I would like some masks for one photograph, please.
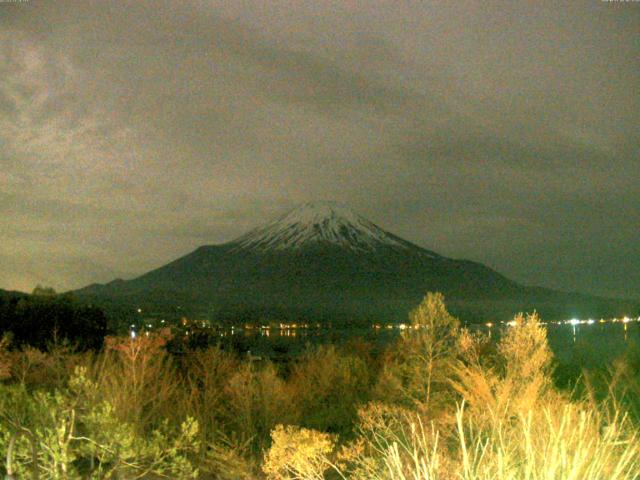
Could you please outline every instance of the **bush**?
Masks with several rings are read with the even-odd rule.
[[[324,479],[324,472],[334,465],[329,458],[333,451],[335,440],[331,435],[317,431],[297,427],[278,425],[271,433],[272,445],[265,457],[263,471],[267,474],[267,478],[273,480],[319,480]]]
[[[112,404],[119,419],[134,425],[142,431],[157,424],[162,418],[173,418],[177,406],[183,403],[181,397],[183,393],[189,394],[183,387],[181,378],[177,375],[173,360],[164,348],[171,336],[170,330],[163,330],[147,335],[141,335],[135,339],[127,337],[108,337],[105,341],[105,347],[102,353],[93,363],[93,373],[103,398]]]
[[[554,401],[563,397],[552,388],[552,354],[547,343],[546,332],[535,313],[526,317],[520,315],[515,318],[515,323],[499,341],[497,349],[498,353],[494,358],[484,359],[477,354],[483,340],[466,335],[461,336],[462,343],[460,349],[463,353],[462,359],[455,368],[455,376],[452,383],[455,389],[468,404],[475,418],[485,418],[490,422],[498,421],[522,414],[532,410],[544,400]]]
[[[269,363],[263,366],[258,366],[246,362],[230,377],[224,387],[225,404],[225,417],[223,421],[225,428],[239,443],[250,442],[254,453],[259,453],[267,446],[269,439],[269,432],[279,423],[295,423],[298,419],[293,398],[284,380],[279,377],[274,366]]]
[[[140,435],[132,425],[118,419],[112,405],[99,398],[98,386],[87,378],[85,369],[78,368],[69,383],[68,389],[61,390],[28,392],[22,384],[5,388],[0,411],[2,431],[7,433],[25,429],[35,438],[38,453],[38,466],[42,478],[60,480],[87,478],[111,478],[115,475],[125,475],[140,478],[148,474],[168,476],[175,478],[196,478],[197,472],[189,458],[197,447],[197,422],[187,417],[177,430],[172,428],[166,422],[146,435]],[[18,442],[15,454],[19,475],[26,476],[25,466],[31,459],[30,450],[26,441]],[[8,435],[2,437],[2,450],[5,455]]]
[[[572,479],[597,479],[618,480],[637,479],[640,471],[640,447],[636,431],[624,416],[615,418],[607,425],[601,415],[587,405],[567,402],[536,405],[535,409],[524,412],[509,422],[495,421],[488,425],[482,421],[479,425],[472,414],[465,422],[462,408],[458,409],[459,478],[471,480],[482,479],[502,479],[525,478],[533,480]]]
[[[333,433],[346,434],[351,431],[357,417],[358,406],[369,399],[372,380],[367,366],[361,358],[354,355],[341,353],[335,346],[320,346],[307,352],[293,367],[290,379],[291,391],[300,412],[302,425],[306,427]]]

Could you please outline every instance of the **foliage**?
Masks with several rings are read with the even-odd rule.
[[[456,442],[447,449],[440,433],[433,425],[425,426],[418,415],[404,413],[371,423],[366,434],[343,450],[342,474],[348,478],[359,480],[402,480],[411,478],[417,480],[506,480],[519,479],[538,480],[577,479],[627,480],[640,478],[640,446],[635,429],[625,417],[616,418],[604,428],[599,413],[581,404],[567,402],[559,405],[547,405],[507,422],[477,423],[475,417],[459,405],[456,415],[457,424],[451,438]],[[397,427],[389,428],[389,421]]]
[[[113,337],[106,337],[104,350],[94,364],[94,375],[104,398],[113,406],[119,418],[134,425],[140,426],[141,430],[158,424],[157,420],[163,418],[175,410],[176,398],[181,390],[181,381],[176,375],[174,362],[164,348],[171,335],[170,330],[163,330],[147,335],[140,335],[137,339]]]
[[[217,449],[225,450],[218,444],[221,437],[223,446],[229,443],[229,439],[221,435],[220,428],[232,414],[227,408],[229,398],[225,392],[225,386],[239,369],[241,362],[233,355],[214,346],[204,350],[200,349],[190,352],[182,361],[181,367],[184,372],[184,387],[190,394],[185,397],[183,405],[185,410],[198,419],[200,427],[201,445],[205,449],[208,442],[215,442]]]
[[[439,469],[441,464],[438,450],[438,436],[432,431],[426,431],[419,416],[414,411],[375,402],[362,407],[359,412],[358,435],[355,440],[343,446],[338,456],[338,465],[348,478],[356,480],[369,480],[393,478],[388,476],[395,471],[398,478],[414,478],[417,472],[415,470],[410,473],[404,465],[408,465],[424,474],[423,478],[432,478]],[[422,457],[426,452],[429,456],[427,461]]]
[[[292,391],[295,392],[295,400],[300,410],[302,426],[330,432],[344,434],[350,431],[357,416],[358,405],[367,401],[370,395],[371,378],[368,367],[360,357],[340,352],[334,345],[318,347],[306,353],[295,365],[291,374],[290,382]]]
[[[80,350],[99,349],[107,332],[107,320],[103,311],[96,307],[78,304],[69,295],[56,295],[52,289],[36,288],[33,295],[29,296],[0,298],[0,332],[12,332],[13,342],[16,346],[28,345],[40,349],[46,349],[50,344],[68,341]]]
[[[319,480],[324,479],[324,472],[334,465],[329,458],[334,448],[335,439],[331,435],[314,430],[291,426],[278,425],[271,433],[272,445],[265,457],[263,469],[268,479],[277,480]]]
[[[41,479],[169,478],[268,479],[478,480],[509,479],[549,480],[558,478],[627,480],[640,478],[637,357],[633,357],[598,372],[585,373],[572,393],[559,390],[552,382],[554,365],[545,330],[536,314],[518,316],[497,342],[464,329],[447,313],[442,295],[429,293],[411,316],[411,327],[396,343],[377,355],[367,345],[309,347],[303,355],[283,366],[266,361],[253,362],[215,346],[169,353],[170,331],[144,332],[136,338],[107,337],[101,352],[77,351],[63,341],[40,348],[23,345],[12,349],[10,335],[0,340],[0,456],[5,456],[11,433],[25,428],[37,438]],[[18,440],[15,458],[19,475],[26,475],[30,460],[28,439]],[[43,302],[58,297],[42,294]]]
[[[595,404],[605,404],[608,417],[613,417],[620,411],[628,412],[631,419],[635,424],[640,425],[640,374],[640,350],[636,344],[625,355],[614,362],[597,369],[583,372],[583,390],[591,402]]]
[[[444,297],[439,293],[428,293],[420,304],[410,315],[412,330],[406,333],[398,343],[384,369],[377,388],[377,397],[381,400],[417,409],[434,417],[442,413],[442,407],[453,400],[449,380],[458,351],[459,321],[447,312],[444,302]]]
[[[201,462],[201,470],[208,472],[213,473],[218,480],[238,480],[258,477],[258,460],[252,458],[250,446],[249,442],[241,443],[222,434],[216,440],[208,443],[205,457]]]
[[[491,422],[498,421],[533,410],[543,400],[555,400],[562,396],[552,388],[552,354],[547,344],[546,331],[540,322],[536,313],[527,316],[519,315],[514,319],[515,323],[500,340],[497,347],[498,353],[494,358],[484,359],[478,355],[483,339],[466,335],[461,337],[461,349],[464,361],[459,361],[455,367],[454,388],[469,405],[475,417],[479,419],[484,418]]]
[[[275,367],[270,363],[259,368],[247,362],[241,365],[239,369],[230,377],[224,387],[224,393],[226,400],[226,408],[224,421],[228,428],[240,442],[250,442],[255,453],[260,452],[267,445],[269,433],[279,422],[295,422],[297,417],[292,398],[283,379],[278,376]]]
[[[546,332],[535,314],[516,317],[515,324],[499,342],[496,357],[488,359],[480,356],[485,339],[462,331],[459,336],[460,359],[456,361],[454,386],[470,408],[459,406],[456,413],[456,428],[452,431],[440,428],[433,420],[426,428],[419,410],[409,411],[374,403],[361,411],[358,438],[343,449],[341,466],[346,476],[358,479],[455,479],[477,480],[522,478],[531,480],[572,479],[632,479],[640,477],[640,449],[637,424],[632,424],[620,408],[603,409],[602,404],[571,400],[553,389],[551,381],[552,357],[546,341]]]
[[[27,429],[36,438],[39,455],[38,462],[41,478],[50,479],[110,478],[125,473],[131,478],[141,478],[150,473],[172,478],[196,478],[197,472],[188,458],[197,446],[197,421],[188,417],[176,431],[165,423],[145,436],[138,435],[132,425],[120,421],[115,414],[114,408],[107,401],[100,401],[96,384],[87,379],[85,369],[77,368],[66,390],[28,392],[23,385],[5,387],[0,413],[3,431],[14,432],[20,428]],[[28,463],[30,452],[25,441],[18,444],[16,459],[23,465]]]
[[[0,338],[0,381],[5,380],[11,377],[11,370],[12,362],[7,350],[10,343],[10,339],[9,335],[5,334]]]
[[[535,480],[570,479],[599,479],[616,480],[640,478],[640,446],[637,435],[625,416],[615,418],[606,425],[599,412],[586,405],[567,402],[536,405],[536,408],[520,414],[510,422],[494,421],[488,425],[483,422],[478,424],[475,417],[471,416],[465,421],[463,407],[458,408],[457,419],[460,458],[458,468],[460,478],[469,480],[521,478]]]

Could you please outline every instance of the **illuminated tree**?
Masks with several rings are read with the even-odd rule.
[[[421,411],[433,413],[451,396],[451,390],[449,381],[458,350],[459,321],[447,312],[442,294],[429,292],[418,306],[410,313],[411,329],[404,333],[394,352],[391,360],[382,375],[378,390],[383,400],[399,401],[407,406],[417,406]]]

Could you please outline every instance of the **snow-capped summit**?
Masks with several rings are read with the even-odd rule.
[[[118,309],[125,307],[131,311],[141,305],[169,315],[175,314],[177,306],[196,317],[204,314],[226,325],[253,323],[261,326],[267,318],[315,323],[329,322],[346,326],[405,322],[408,314],[429,291],[439,291],[446,295],[469,320],[511,318],[514,313],[543,307],[542,314],[552,318],[562,318],[582,312],[584,316],[602,316],[637,309],[638,305],[520,285],[478,262],[448,258],[402,239],[380,228],[343,205],[330,202],[318,202],[301,205],[279,218],[232,241],[221,245],[204,245],[171,262],[131,280],[92,285],[74,293],[92,303]]]
[[[236,249],[249,249],[261,251],[268,251],[293,250],[319,243],[332,244],[356,250],[374,250],[382,246],[389,246],[397,248],[408,248],[410,244],[387,232],[358,214],[343,204],[327,201],[304,203],[264,226],[257,228],[238,238],[232,243]]]

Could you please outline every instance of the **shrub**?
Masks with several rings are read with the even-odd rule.
[[[342,353],[333,345],[318,347],[307,352],[293,367],[290,379],[291,391],[300,411],[303,426],[333,433],[347,434],[351,430],[357,418],[357,407],[369,399],[370,393],[371,377],[367,366],[361,358],[354,355]]]
[[[93,365],[93,373],[104,399],[112,405],[120,419],[134,425],[141,430],[157,425],[158,420],[164,418],[173,418],[176,411],[176,406],[183,403],[179,399],[182,391],[182,382],[176,372],[174,362],[164,348],[171,335],[167,329],[147,335],[141,335],[135,339],[124,337],[107,337],[103,353],[96,360]]]
[[[525,316],[520,315],[515,318],[515,326],[509,328],[498,344],[498,356],[490,359],[481,359],[476,353],[482,340],[465,335],[460,337],[466,345],[461,346],[461,351],[465,353],[464,360],[458,362],[452,383],[455,389],[468,404],[476,418],[489,418],[491,422],[509,418],[534,409],[544,397],[558,398],[562,396],[552,389],[552,354],[547,344],[546,331],[540,323],[537,314]]]
[[[11,372],[12,362],[7,350],[10,342],[10,337],[5,333],[0,339],[0,381],[5,380],[11,377]]]
[[[295,423],[298,419],[292,397],[285,382],[278,375],[274,366],[269,363],[260,367],[246,362],[230,377],[224,387],[225,402],[224,426],[228,433],[236,437],[234,441],[241,443],[250,442],[255,453],[259,452],[266,447],[269,440],[269,432],[279,423]]]
[[[30,431],[38,443],[38,464],[44,479],[115,478],[195,478],[200,473],[225,480],[267,477],[271,479],[473,480],[640,479],[637,358],[629,358],[609,369],[585,374],[584,397],[558,392],[552,382],[553,358],[547,343],[546,332],[536,315],[519,315],[496,344],[461,327],[447,312],[441,295],[429,294],[411,316],[413,325],[384,358],[379,378],[378,362],[365,347],[348,350],[325,345],[311,350],[281,371],[272,363],[247,362],[216,347],[173,355],[166,352],[169,331],[129,338],[109,338],[100,354],[74,352],[68,345],[58,344],[46,352],[32,348],[9,351],[6,339],[0,345],[0,456],[5,456],[10,435],[21,428]],[[16,445],[17,474],[24,476],[30,460],[28,441],[23,438]]]
[[[181,366],[185,373],[185,388],[189,393],[185,407],[199,420],[201,438],[204,446],[209,441],[213,441],[217,436],[226,418],[225,410],[226,406],[226,400],[224,388],[228,381],[240,369],[240,363],[235,356],[216,347],[210,347],[203,350],[195,350],[188,353]]]
[[[278,425],[271,433],[272,445],[264,459],[263,469],[269,480],[319,480],[324,479],[324,472],[333,466],[329,457],[333,451],[335,440],[331,435],[313,430],[291,426]]]
[[[0,409],[3,431],[10,432],[25,429],[35,437],[39,454],[38,461],[41,478],[61,480],[87,478],[111,478],[115,475],[125,474],[130,478],[140,478],[150,473],[177,478],[195,478],[197,471],[188,459],[197,446],[197,422],[188,418],[175,430],[165,422],[146,436],[138,434],[133,426],[118,419],[112,406],[108,402],[100,400],[97,385],[87,378],[85,369],[79,368],[69,382],[69,388],[64,390],[27,392],[24,385],[16,385],[5,391]],[[20,475],[26,475],[25,467],[31,459],[28,444],[24,441],[17,444],[16,458]],[[3,451],[6,446],[6,434],[3,438]]]
[[[468,480],[493,479],[497,480],[519,478],[534,480],[573,479],[591,479],[624,480],[637,479],[640,471],[640,446],[637,435],[625,416],[617,417],[606,425],[599,413],[586,405],[564,402],[536,406],[535,410],[524,412],[511,422],[496,421],[488,425],[483,422],[478,424],[472,415],[465,421],[462,407],[457,411],[459,448],[458,478]]]
[[[359,410],[358,436],[355,440],[343,446],[338,456],[340,468],[348,478],[356,480],[371,480],[395,478],[437,478],[433,476],[440,470],[441,463],[438,448],[438,433],[433,429],[425,429],[419,416],[414,411],[379,403],[371,403]]]
[[[593,404],[605,404],[609,417],[615,416],[620,411],[627,411],[630,418],[636,425],[640,425],[640,374],[640,350],[636,344],[625,353],[625,355],[611,364],[595,369],[583,370],[583,390]]]
[[[541,405],[509,422],[497,421],[488,424],[484,420],[478,423],[476,418],[461,406],[457,410],[457,427],[451,438],[455,442],[446,447],[447,443],[433,423],[428,427],[423,425],[418,414],[383,412],[383,416],[369,424],[368,431],[341,451],[342,476],[356,480],[510,480],[517,479],[538,480],[577,479],[628,480],[637,479],[640,471],[640,445],[635,428],[623,417],[616,418],[605,426],[600,415],[585,405],[567,402],[557,405]]]

